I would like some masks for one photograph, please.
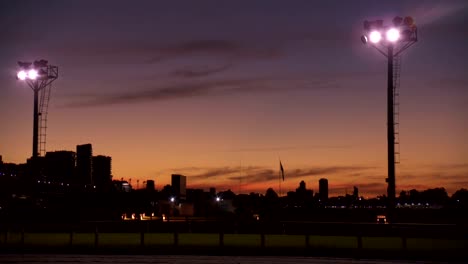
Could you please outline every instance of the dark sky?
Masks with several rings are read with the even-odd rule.
[[[15,80],[18,60],[30,61],[43,58],[60,68],[60,76],[54,85],[49,111],[47,150],[74,150],[76,144],[93,143],[94,153],[113,156],[113,178],[155,179],[158,187],[168,183],[171,172],[189,175],[189,186],[214,186],[245,191],[264,191],[268,187],[277,187],[278,159],[282,159],[286,172],[285,190],[295,188],[303,178],[310,188],[317,189],[318,178],[329,178],[331,193],[343,193],[356,184],[365,195],[385,193],[386,160],[386,60],[381,54],[360,42],[363,20],[381,18],[389,22],[395,16],[413,16],[418,27],[419,42],[404,53],[402,58],[400,127],[401,163],[397,168],[397,189],[422,188],[445,186],[450,192],[468,185],[468,151],[466,114],[468,110],[468,2],[464,1],[104,1],[81,1],[1,1],[0,6],[0,124],[0,154],[6,162],[23,162],[31,155],[32,92],[26,85]]]

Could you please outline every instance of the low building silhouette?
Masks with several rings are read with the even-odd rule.
[[[147,180],[146,183],[146,190],[151,191],[155,191],[155,184],[154,180]]]
[[[47,152],[45,156],[45,166],[44,170],[45,180],[63,183],[64,182],[70,182],[74,176],[76,163],[76,156],[75,152],[69,151],[55,151],[51,152]]]

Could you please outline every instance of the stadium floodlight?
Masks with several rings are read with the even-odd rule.
[[[22,80],[22,81],[26,79],[28,75],[27,75],[26,71],[22,70],[20,70],[17,74],[17,79]]]
[[[31,89],[33,90],[34,94],[34,102],[33,125],[33,149],[32,156],[35,160],[39,155],[39,144],[43,144],[45,147],[45,141],[39,143],[39,132],[40,128],[39,119],[42,113],[40,113],[39,106],[43,106],[44,104],[43,100],[48,97],[41,95],[41,101],[39,104],[39,93],[43,91],[53,83],[58,77],[58,66],[53,66],[48,64],[48,61],[44,60],[39,60],[32,62],[18,62],[19,69],[16,75],[16,79],[26,82]],[[40,108],[43,110],[46,111],[48,110]]]
[[[381,33],[378,31],[372,31],[369,35],[369,40],[373,43],[379,43],[382,38]]]
[[[398,29],[394,28],[390,28],[386,33],[386,39],[391,42],[395,42],[399,40],[400,37],[400,33]]]
[[[33,80],[37,79],[38,75],[38,71],[34,69],[31,69],[29,70],[27,75],[29,79]]]
[[[365,44],[369,43],[372,47],[376,49],[388,59],[387,102],[387,125],[388,165],[388,177],[386,180],[388,184],[387,192],[389,209],[394,208],[396,196],[395,179],[395,124],[395,113],[394,109],[395,103],[395,91],[394,82],[398,77],[398,73],[399,67],[397,67],[396,75],[394,75],[394,58],[401,54],[405,50],[417,42],[418,38],[417,32],[417,28],[412,17],[407,17],[403,18],[399,17],[395,17],[392,21],[391,26],[385,26],[383,20],[365,21],[363,22],[364,33],[361,37],[361,41]],[[383,32],[385,32],[385,38],[381,37]]]

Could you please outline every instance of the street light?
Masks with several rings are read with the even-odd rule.
[[[53,66],[48,64],[48,61],[44,60],[37,60],[32,63],[30,62],[18,62],[19,68],[16,76],[18,80],[25,81],[34,93],[33,127],[33,144],[32,157],[34,161],[36,160],[39,155],[38,147],[39,143],[39,117],[41,116],[42,112],[39,111],[39,92],[43,91],[47,87],[54,81],[58,78],[58,66]],[[41,94],[41,106],[44,105],[44,100],[48,100],[48,96]]]
[[[388,184],[387,192],[388,200],[388,208],[393,209],[395,205],[396,194],[395,177],[395,143],[394,98],[395,94],[393,65],[394,57],[398,56],[405,50],[417,42],[418,38],[416,25],[411,17],[405,17],[404,19],[400,17],[395,17],[392,21],[392,26],[385,26],[382,20],[368,21],[364,21],[364,35],[361,36],[361,40],[364,44],[368,44],[376,49],[388,59],[387,102],[387,129],[388,161],[388,177],[386,180]]]

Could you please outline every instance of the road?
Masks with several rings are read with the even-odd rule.
[[[178,255],[55,255],[17,254],[5,254],[0,256],[0,263],[26,263],[31,264],[54,263],[92,263],[107,264],[130,263],[134,264],[143,263],[186,264],[184,263],[217,264],[240,264],[285,263],[287,264],[300,263],[319,264],[317,263],[334,264],[361,263],[363,264],[378,263],[386,264],[401,263],[442,263],[440,262],[389,260],[373,260],[345,258],[332,258],[300,257],[270,256],[267,257],[257,256],[200,256]]]

